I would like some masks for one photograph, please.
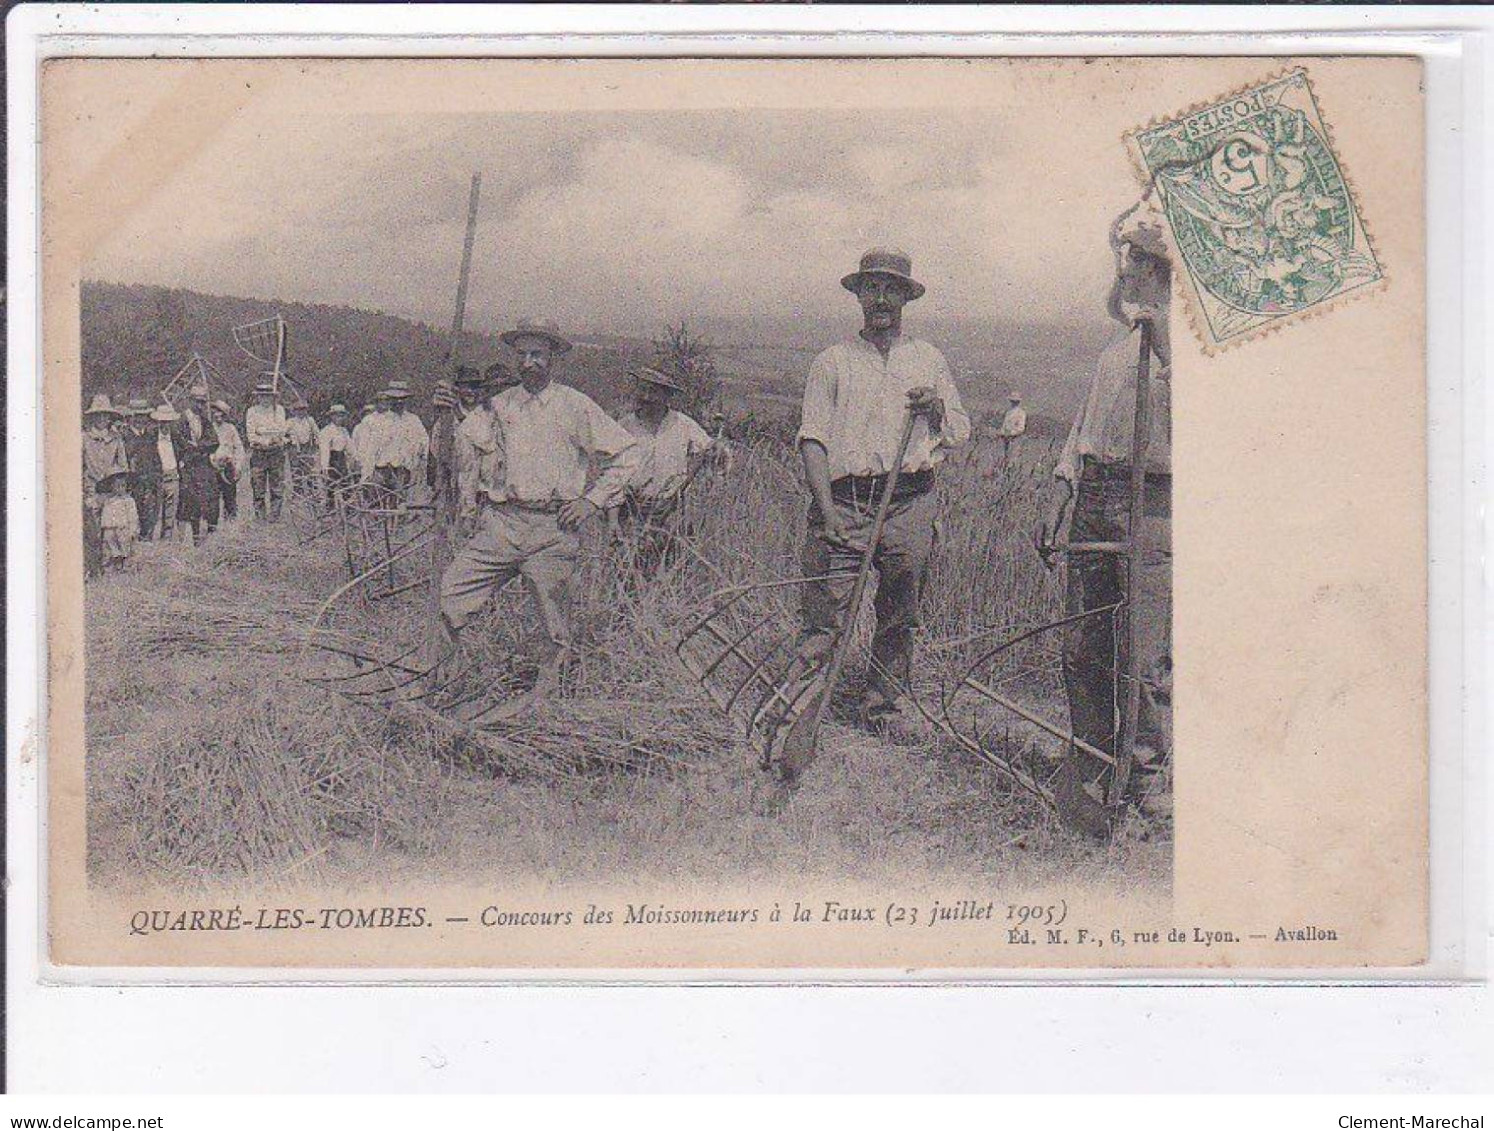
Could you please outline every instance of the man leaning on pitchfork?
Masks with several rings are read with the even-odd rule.
[[[806,577],[818,579],[803,586],[798,655],[806,665],[826,662],[845,617],[855,579],[910,413],[914,423],[873,561],[878,577],[871,667],[862,706],[862,721],[877,728],[903,719],[920,592],[934,544],[934,475],[946,449],[967,442],[972,429],[945,359],[936,346],[902,333],[902,308],[925,294],[925,287],[911,276],[911,258],[903,252],[877,248],[865,253],[857,270],[840,281],[861,302],[863,329],[821,352],[812,363],[805,390],[797,442],[812,499],[800,567]]]

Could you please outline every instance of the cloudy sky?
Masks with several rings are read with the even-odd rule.
[[[1095,99],[1023,78],[983,99],[899,99],[880,82],[858,107],[855,89],[823,106],[473,110],[465,102],[439,112],[346,104],[331,113],[311,89],[231,105],[197,143],[160,156],[150,190],[103,232],[84,269],[91,278],[182,286],[217,293],[347,304],[444,323],[450,320],[471,173],[482,171],[482,197],[468,323],[489,329],[524,313],[545,313],[576,329],[635,333],[682,314],[712,321],[826,317],[849,312],[837,281],[870,243],[907,248],[930,291],[919,310],[935,317],[1054,320],[1090,319],[1102,303],[1111,266],[1105,225],[1137,195],[1120,140],[1130,110],[1115,109],[1116,123],[1077,131],[1074,117]],[[90,152],[128,149],[142,122],[184,93],[166,84],[142,82],[92,114]]]

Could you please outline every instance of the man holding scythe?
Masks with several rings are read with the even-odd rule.
[[[805,390],[798,444],[811,497],[808,528],[800,562],[805,576],[818,579],[804,586],[798,655],[805,664],[820,664],[827,658],[848,615],[853,585],[910,413],[914,420],[873,562],[878,575],[871,668],[862,708],[863,721],[877,727],[900,717],[908,684],[919,596],[934,543],[934,475],[946,449],[967,442],[971,427],[946,360],[936,346],[902,333],[902,308],[925,294],[925,287],[911,276],[911,258],[903,252],[877,248],[863,254],[858,270],[840,280],[861,304],[864,325],[860,332],[822,351],[812,363]]]
[[[1127,695],[1128,636],[1135,639],[1138,651],[1139,699],[1133,745],[1135,768],[1127,793],[1147,810],[1166,808],[1172,739],[1170,378],[1169,308],[1172,268],[1159,214],[1143,202],[1117,219],[1110,236],[1117,269],[1107,308],[1120,327],[1098,360],[1086,399],[1074,420],[1055,470],[1051,493],[1036,537],[1037,549],[1051,567],[1059,549],[1058,536],[1071,509],[1067,604],[1070,617],[1092,612],[1067,627],[1062,655],[1073,736],[1106,755],[1116,757],[1123,709],[1117,690]],[[1100,832],[1099,803],[1105,801],[1106,763],[1078,748],[1067,757],[1060,781],[1066,812],[1079,824]],[[1144,451],[1141,505],[1131,524],[1134,452]],[[1127,554],[1082,546],[1123,546],[1133,535],[1137,540],[1134,575],[1128,577]],[[1096,612],[1124,601],[1128,632],[1117,632],[1111,616]],[[1143,343],[1148,343],[1146,397],[1137,398]],[[1143,444],[1136,444],[1138,405],[1147,408]]]

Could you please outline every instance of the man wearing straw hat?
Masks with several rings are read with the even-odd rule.
[[[169,542],[174,535],[179,504],[181,460],[176,437],[176,427],[181,415],[166,401],[150,413],[150,419],[156,426],[157,458],[161,467],[161,488],[158,515],[152,515],[148,520],[153,528],[156,520],[160,519],[160,541]]]
[[[372,480],[374,472],[372,457],[378,445],[380,433],[386,422],[388,405],[382,389],[377,392],[372,400],[364,404],[360,418],[352,430],[350,455],[361,484]]]
[[[609,523],[617,533],[626,525],[637,525],[642,532],[638,542],[636,563],[643,576],[652,575],[668,558],[675,542],[666,522],[676,510],[685,489],[701,460],[717,448],[711,436],[693,418],[671,406],[674,398],[684,391],[678,379],[655,368],[639,367],[629,371],[635,382],[634,407],[618,420],[638,446],[638,463],[621,506],[609,510]]]
[[[1126,601],[1128,615],[1135,617],[1140,653],[1140,705],[1131,791],[1149,810],[1166,808],[1172,733],[1171,715],[1170,364],[1169,310],[1172,260],[1162,234],[1162,216],[1143,204],[1121,215],[1110,233],[1117,269],[1107,308],[1119,325],[1111,343],[1099,356],[1085,401],[1075,417],[1054,472],[1052,489],[1036,539],[1039,551],[1051,566],[1060,532],[1071,509],[1070,543],[1120,543],[1128,537],[1134,426],[1142,321],[1152,323],[1152,357],[1149,373],[1150,426],[1146,445],[1143,504],[1136,531],[1142,547],[1141,569],[1127,584],[1124,557],[1118,553],[1073,552],[1068,560],[1068,612],[1076,615]],[[1080,619],[1066,631],[1062,660],[1074,736],[1111,755],[1115,752],[1119,707],[1117,669],[1127,671],[1124,639],[1107,615]],[[1102,800],[1103,764],[1076,751],[1064,768],[1082,776],[1080,784],[1095,801]]]
[[[151,410],[147,401],[142,398],[131,399],[127,407],[126,428],[123,438],[131,471],[130,490],[138,515],[138,538],[148,542],[153,537],[160,510],[162,467],[158,445],[157,431],[152,425]]]
[[[329,411],[329,422],[320,429],[318,435],[318,467],[326,489],[326,506],[329,511],[335,509],[337,489],[350,481],[353,474],[351,458],[352,438],[347,428],[348,414],[347,406],[339,402],[332,405]]]
[[[873,564],[878,574],[872,658],[862,710],[863,721],[873,727],[897,721],[905,704],[919,596],[934,543],[934,476],[946,449],[967,442],[971,427],[945,358],[932,344],[902,333],[903,306],[925,294],[925,287],[913,278],[908,254],[877,247],[863,254],[858,270],[842,278],[842,286],[856,296],[864,314],[862,331],[821,352],[813,361],[806,384],[798,443],[811,496],[808,527],[800,563],[805,576],[818,579],[802,587],[801,661],[816,664],[826,661],[847,615],[854,582],[908,417],[914,422]]]
[[[486,373],[474,367],[463,366],[458,369],[454,386],[455,410],[459,418],[453,435],[452,448],[460,516],[465,526],[475,526],[478,510],[478,491],[480,485],[491,487],[497,480],[502,459],[502,432],[493,415],[490,400],[495,388]]]
[[[84,414],[84,429],[82,440],[83,529],[85,577],[94,577],[103,571],[103,549],[100,517],[103,501],[99,485],[111,476],[130,471],[125,443],[114,428],[121,416],[106,394],[93,396]]]
[[[536,700],[554,692],[570,650],[569,585],[579,554],[578,527],[620,500],[637,463],[634,440],[585,394],[550,378],[555,358],[571,350],[571,344],[552,323],[524,321],[501,337],[518,355],[520,384],[504,390],[491,400],[493,425],[503,460],[489,464],[494,478],[477,484],[479,513],[475,535],[455,556],[441,582],[441,625],[453,649],[464,626],[496,590],[516,577],[523,577],[539,608],[549,642],[532,695]],[[588,469],[592,459],[600,459],[601,471],[588,489]]]
[[[405,381],[391,381],[380,396],[387,408],[373,435],[369,457],[375,483],[386,491],[392,492],[402,499],[407,499],[411,488],[418,478],[429,452],[429,434],[420,419],[407,408],[412,393]]]
[[[242,439],[236,426],[231,419],[231,409],[228,403],[220,399],[209,405],[219,443],[210,460],[217,473],[223,522],[237,518],[238,489],[247,456]]]
[[[284,408],[277,402],[275,385],[272,379],[263,378],[254,386],[254,400],[246,412],[245,435],[249,449],[251,484],[255,513],[258,518],[273,522],[279,521],[284,491],[285,454],[288,438],[288,423]]]
[[[315,479],[318,439],[318,428],[304,399],[297,394],[293,402],[287,425],[288,452],[290,469],[290,484],[292,493],[305,493],[312,490]]]

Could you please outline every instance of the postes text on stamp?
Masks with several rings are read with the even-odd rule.
[[[1330,303],[1338,297],[1382,281],[1383,270],[1369,242],[1350,186],[1333,151],[1305,70],[1299,69],[1139,131],[1132,136],[1145,172],[1157,190],[1202,317],[1194,321],[1207,347],[1226,345]]]

